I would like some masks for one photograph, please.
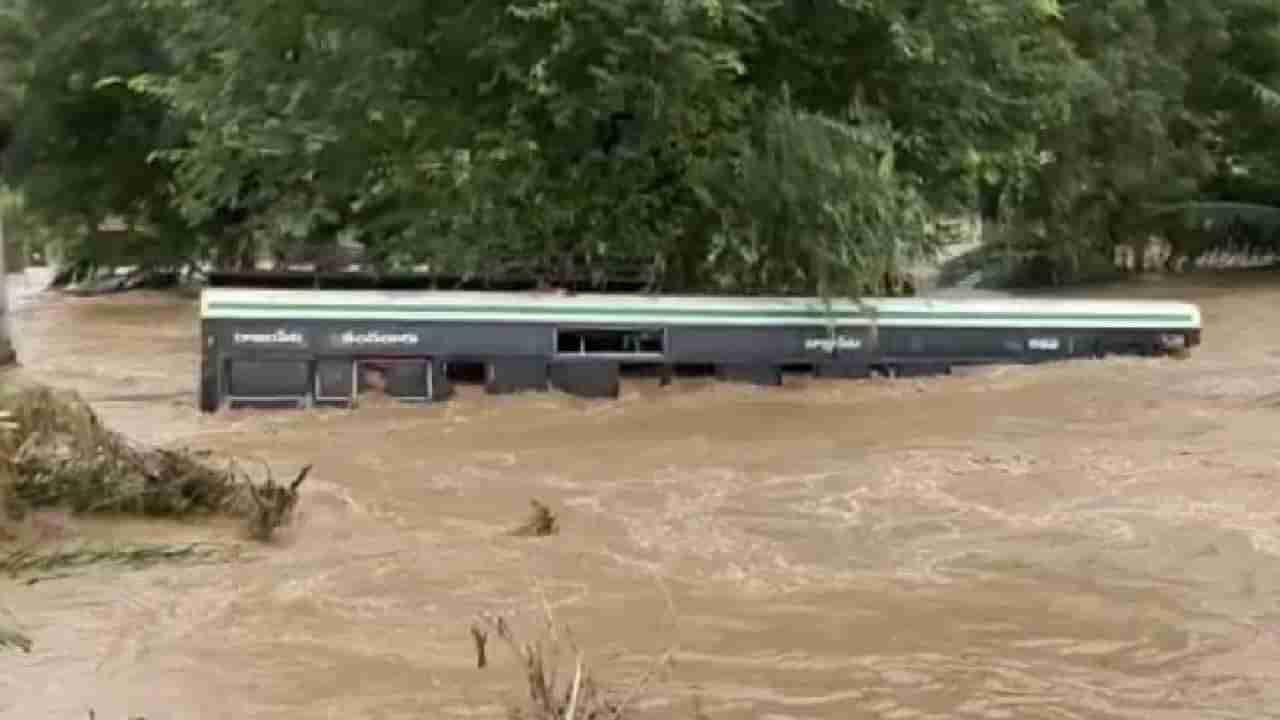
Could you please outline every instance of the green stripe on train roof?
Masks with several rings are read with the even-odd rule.
[[[673,308],[563,307],[444,305],[389,305],[272,304],[221,302],[211,301],[208,311],[246,312],[322,312],[353,316],[380,313],[455,314],[460,316],[490,314],[584,316],[588,315],[702,317],[735,318],[805,318],[824,319],[829,318],[862,319],[874,316],[880,319],[1012,320],[1097,321],[1159,321],[1188,322],[1194,318],[1188,314],[1093,314],[1034,312],[1019,313],[962,311],[958,312],[893,310],[868,313],[857,311],[826,312],[815,309],[776,309],[770,310],[698,308]]]

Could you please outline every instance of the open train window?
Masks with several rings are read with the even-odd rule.
[[[564,328],[558,330],[556,336],[556,353],[563,355],[662,355],[665,351],[665,332],[661,329],[576,329]]]
[[[485,384],[489,378],[489,367],[486,363],[478,361],[466,361],[450,360],[445,367],[445,376],[452,385],[470,384],[479,385]]]
[[[404,401],[426,401],[431,399],[432,393],[430,370],[430,361],[418,358],[408,359],[360,359],[355,362],[356,395],[376,394]]]

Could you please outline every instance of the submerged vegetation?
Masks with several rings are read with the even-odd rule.
[[[216,469],[202,462],[202,456],[182,451],[142,449],[104,426],[87,404],[71,393],[33,386],[0,399],[0,406],[7,411],[12,429],[0,435],[0,472],[9,479],[4,488],[7,511],[16,516],[30,509],[57,508],[80,512],[117,512],[156,516],[179,516],[226,511],[238,496],[237,479],[230,471]]]
[[[120,513],[159,517],[183,517],[218,514],[244,518],[251,536],[262,541],[269,540],[276,529],[290,522],[298,497],[298,489],[311,468],[305,468],[289,486],[277,486],[267,466],[265,482],[258,485],[231,460],[225,468],[214,467],[211,454],[180,450],[142,448],[105,427],[89,406],[73,393],[32,386],[0,395],[0,411],[5,419],[0,427],[0,509],[10,521],[19,520],[30,511],[44,509],[68,510],[77,513]],[[101,557],[129,557],[137,554],[112,550]]]
[[[558,623],[548,607],[544,605],[546,614],[542,638],[523,642],[503,616],[483,615],[470,627],[477,654],[477,666],[482,669],[488,665],[486,651],[488,637],[496,637],[517,661],[528,693],[527,702],[510,707],[508,716],[513,720],[625,720],[628,710],[659,673],[667,669],[673,652],[666,652],[645,675],[630,685],[606,686],[599,681],[583,652],[574,641],[570,629]]]
[[[312,469],[311,464],[302,468],[294,479],[287,485],[277,484],[269,466],[265,466],[266,480],[260,488],[246,477],[246,487],[253,502],[253,507],[248,514],[249,531],[252,537],[263,542],[270,540],[276,530],[288,523],[296,507],[299,495],[299,488]]]
[[[224,469],[213,466],[209,453],[139,447],[105,427],[89,406],[74,394],[31,385],[20,389],[0,388],[0,575],[25,578],[26,585],[67,576],[69,570],[111,564],[133,568],[173,562],[227,562],[239,555],[237,547],[199,543],[99,545],[79,542],[49,547],[38,534],[32,542],[16,542],[20,536],[12,530],[34,512],[51,509],[85,513],[108,513],[171,518],[220,515],[244,518],[249,536],[263,542],[270,540],[277,529],[289,523],[297,505],[299,487],[311,469],[309,465],[288,485],[277,485],[268,466],[264,483],[256,483],[232,461]],[[0,649],[32,650],[33,641],[18,630],[0,624]]]
[[[34,646],[32,640],[16,630],[0,625],[0,650],[9,649],[15,649],[29,653]]]
[[[163,545],[145,544],[99,547],[88,544],[79,544],[47,551],[24,547],[0,556],[0,572],[11,576],[28,575],[35,573],[58,571],[109,563],[134,568],[141,568],[164,562],[193,561],[213,562],[227,560],[232,553],[221,546],[192,543],[175,545]],[[30,577],[26,582],[31,585],[49,577]]]

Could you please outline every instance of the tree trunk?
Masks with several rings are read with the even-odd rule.
[[[16,355],[12,344],[8,319],[7,270],[5,263],[5,258],[7,246],[4,234],[3,218],[0,218],[0,366],[8,365],[16,362]]]

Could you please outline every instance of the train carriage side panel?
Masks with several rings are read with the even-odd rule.
[[[873,299],[825,303],[813,298],[724,298],[653,296],[593,296],[559,297],[505,293],[392,293],[219,290],[202,294],[199,405],[205,411],[217,409],[228,395],[302,400],[353,397],[360,379],[346,371],[362,358],[383,358],[398,371],[421,358],[425,383],[433,397],[448,396],[445,366],[451,361],[486,364],[490,388],[545,389],[550,383],[602,397],[614,392],[616,368],[620,364],[716,365],[722,376],[769,379],[784,365],[812,366],[820,376],[861,377],[873,363],[927,371],[956,364],[1036,362],[1105,353],[1154,353],[1195,346],[1200,342],[1200,309],[1187,303],[1138,301]]]
[[[865,362],[874,342],[867,326],[839,326],[834,328],[815,323],[814,325],[745,327],[737,326],[673,326],[668,329],[669,359],[672,363],[711,364],[729,362],[752,364],[829,363],[838,360],[847,363]]]

